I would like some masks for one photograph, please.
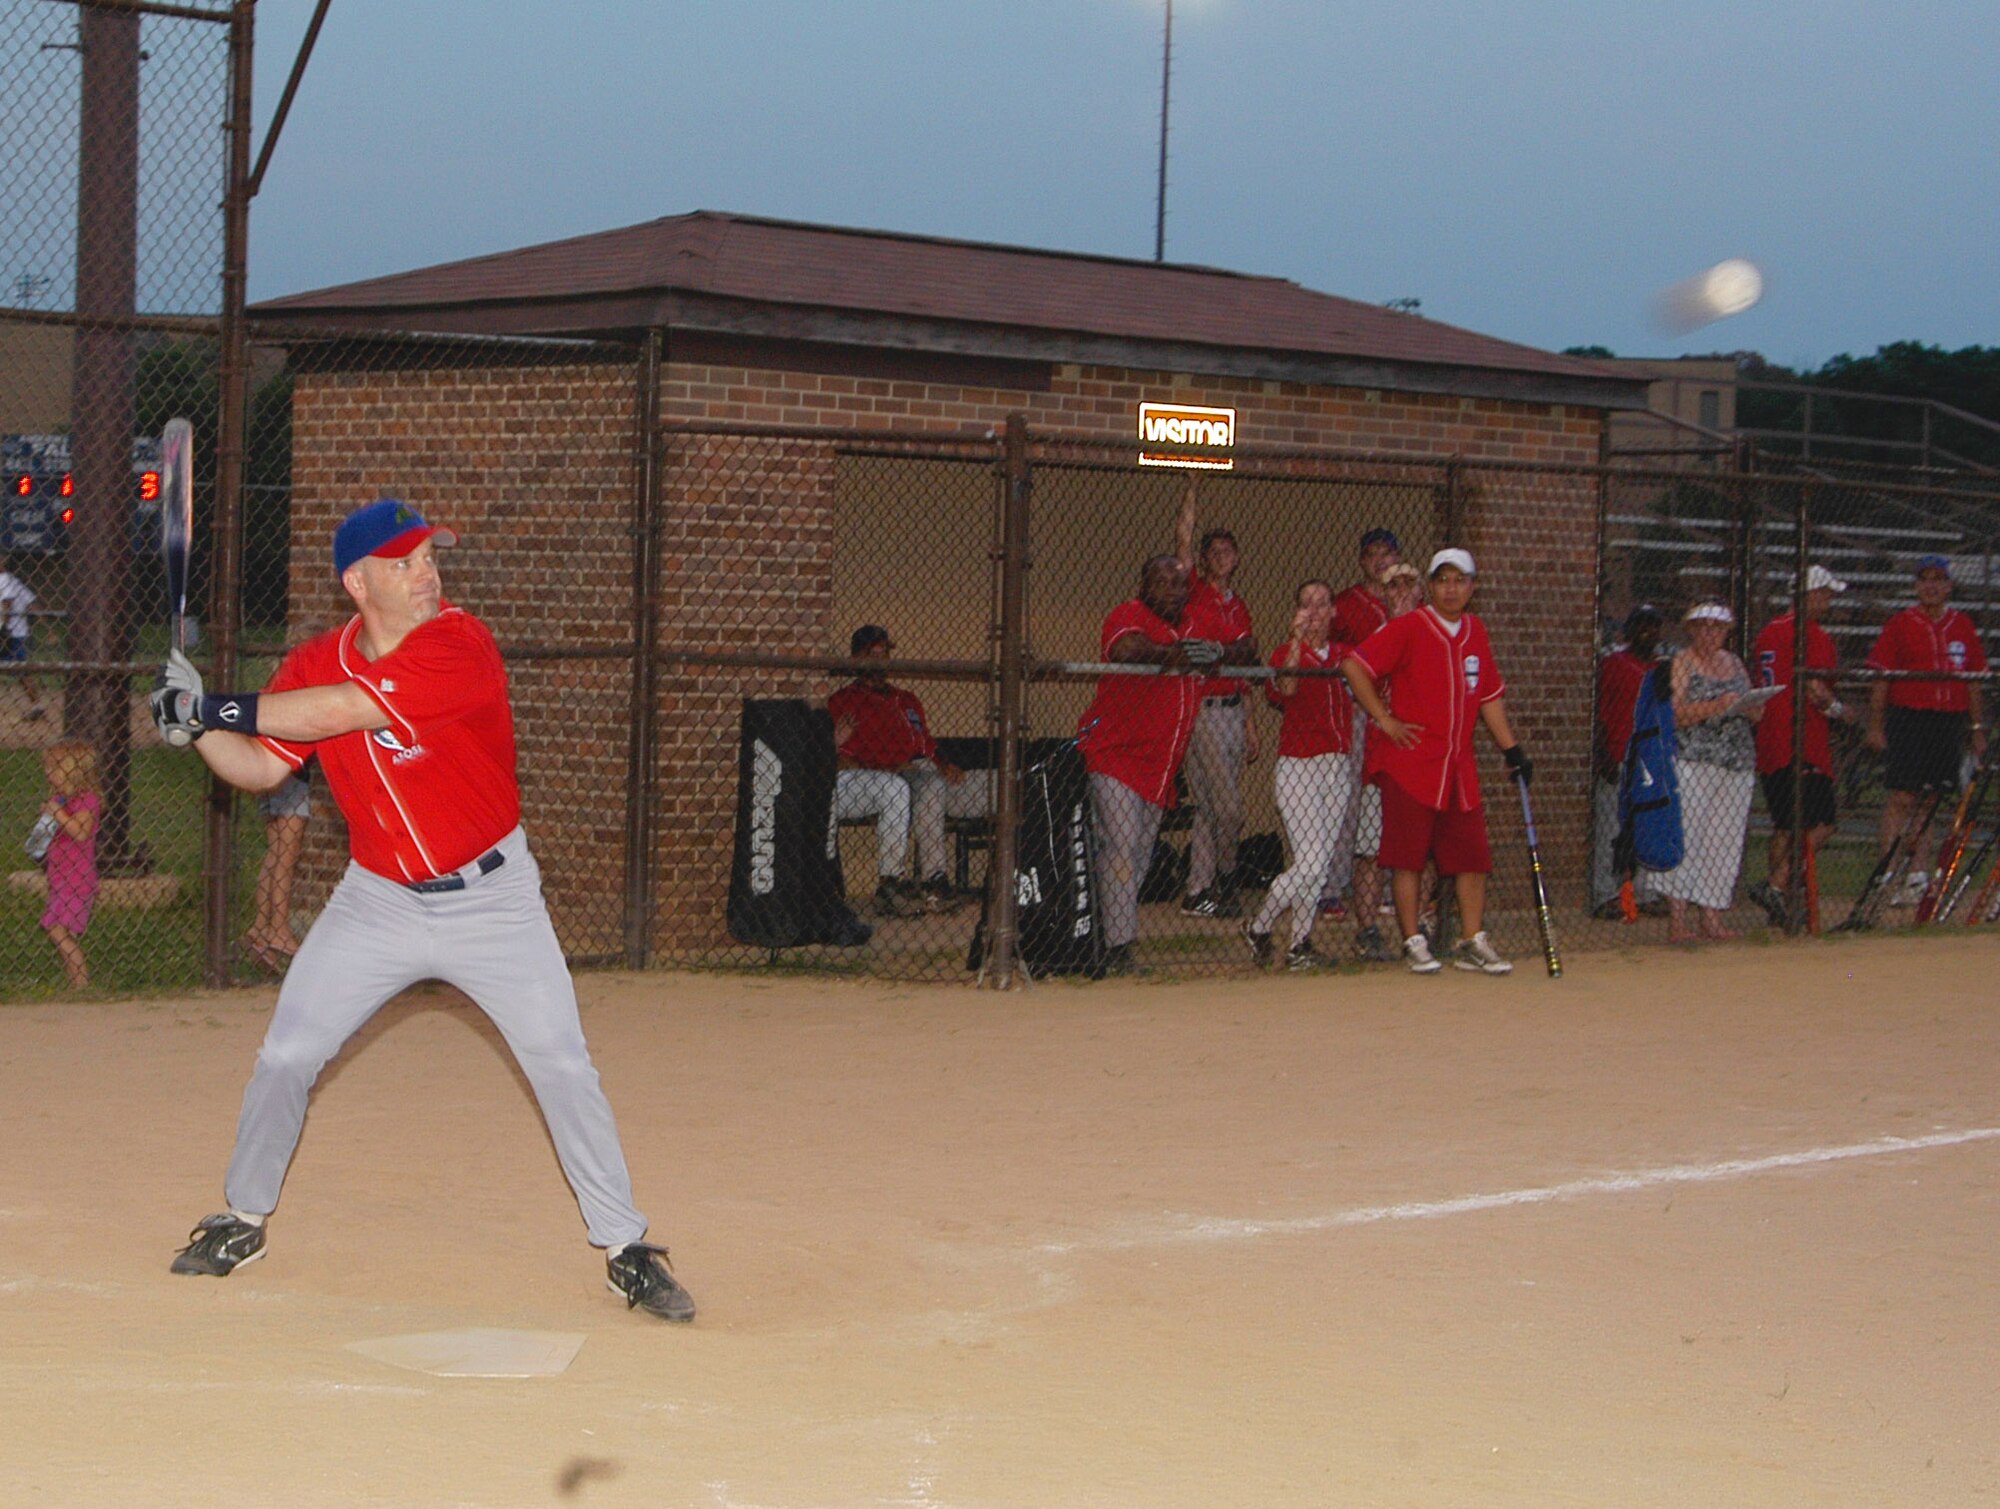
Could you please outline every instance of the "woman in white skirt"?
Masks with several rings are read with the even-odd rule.
[[[1348,772],[1354,719],[1351,700],[1342,677],[1284,675],[1285,670],[1337,668],[1351,647],[1332,643],[1333,595],[1329,582],[1315,578],[1302,584],[1295,595],[1296,611],[1288,639],[1275,650],[1269,663],[1280,672],[1269,685],[1266,696],[1284,711],[1274,775],[1275,796],[1291,850],[1291,866],[1273,882],[1261,910],[1244,928],[1253,959],[1264,967],[1274,956],[1273,929],[1282,913],[1291,911],[1291,942],[1285,959],[1289,970],[1309,969],[1329,962],[1312,948],[1310,938],[1323,886],[1334,862],[1354,784]]]
[[[1723,646],[1735,617],[1723,602],[1708,599],[1691,607],[1682,619],[1691,642],[1673,658],[1670,672],[1679,748],[1676,767],[1680,790],[1684,844],[1683,863],[1659,876],[1659,885],[1670,905],[1670,943],[1734,937],[1723,923],[1738,880],[1755,782],[1754,724],[1763,714],[1762,702],[1740,711],[1739,703],[1752,686],[1742,661]],[[1688,906],[1697,908],[1698,931],[1688,927]]]

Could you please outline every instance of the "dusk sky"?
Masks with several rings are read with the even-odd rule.
[[[1417,297],[1426,316],[1546,348],[1597,342],[1626,355],[1748,349],[1797,365],[1906,338],[1949,346],[2000,343],[1994,61],[2000,57],[2000,6],[1985,3],[1639,3],[1635,0],[1396,0],[1176,0],[1167,259],[1277,276],[1368,302]],[[336,0],[253,218],[253,299],[704,209],[1147,259],[1153,256],[1163,0],[428,0],[422,5]],[[1731,256],[1758,263],[1768,292],[1756,309],[1681,337],[1664,336],[1650,322],[1655,291]],[[312,8],[310,0],[261,0],[257,41],[260,138]]]

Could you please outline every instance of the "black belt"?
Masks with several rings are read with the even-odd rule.
[[[417,893],[430,894],[454,892],[465,889],[468,882],[462,871],[429,880],[404,883],[407,889]],[[489,874],[501,867],[505,863],[504,855],[496,848],[480,857],[475,863],[481,876]]]
[[[1238,706],[1241,701],[1241,693],[1224,696],[1215,696],[1204,698],[1204,705],[1212,705],[1224,707],[1231,707]]]

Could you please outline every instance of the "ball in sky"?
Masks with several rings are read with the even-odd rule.
[[[1732,257],[1663,291],[1655,302],[1659,323],[1668,333],[1683,334],[1750,309],[1761,299],[1764,284],[1761,272],[1751,261]]]

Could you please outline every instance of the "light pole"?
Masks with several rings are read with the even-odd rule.
[[[1165,0],[1165,21],[1162,74],[1155,261],[1164,262],[1169,108],[1172,44],[1173,0]]]

